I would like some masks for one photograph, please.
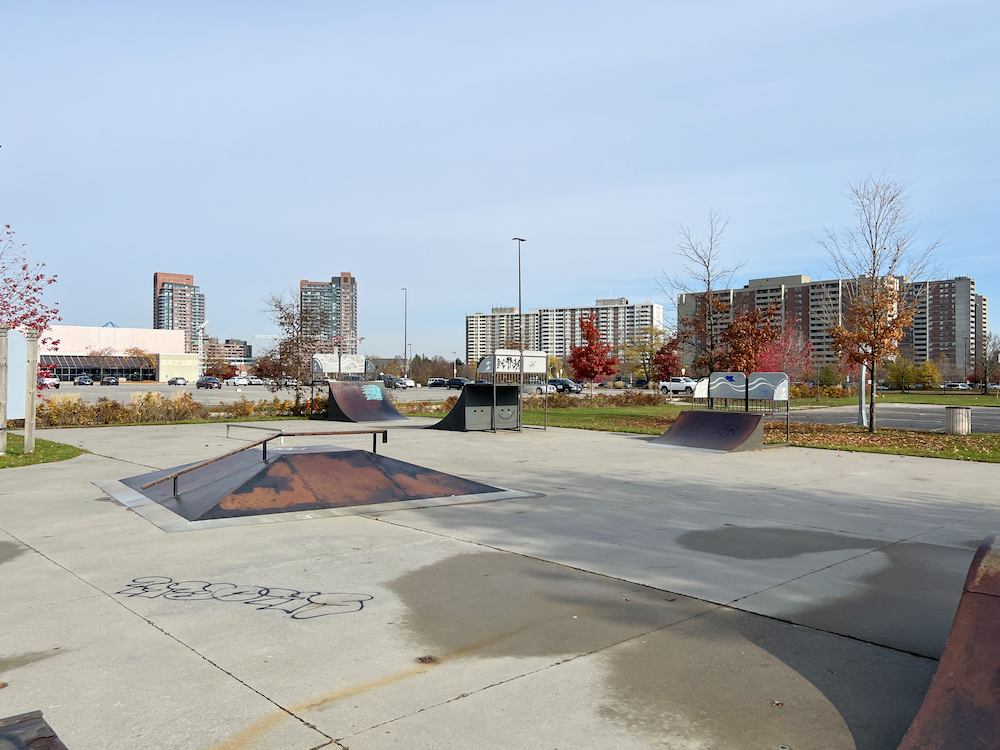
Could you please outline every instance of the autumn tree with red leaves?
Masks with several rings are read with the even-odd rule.
[[[779,337],[766,345],[760,355],[757,362],[757,371],[764,372],[785,372],[792,381],[804,380],[812,367],[812,344],[804,333],[796,329],[792,323],[788,323]]]
[[[50,276],[42,272],[43,264],[30,264],[23,253],[24,244],[17,244],[14,231],[6,224],[0,235],[0,426],[7,427],[7,400],[8,364],[7,331],[16,330],[40,337],[53,323],[59,320],[58,307],[46,305],[41,298],[45,288],[56,281],[56,276]],[[33,423],[34,405],[29,403],[26,407],[26,417],[31,426],[26,426],[25,453],[33,451]],[[0,456],[6,452],[6,430],[0,430]],[[49,343],[58,345],[58,341],[44,340]]]
[[[663,344],[653,357],[653,364],[655,375],[655,379],[661,381],[667,381],[671,378],[680,374],[681,366],[681,361],[678,352],[679,341],[676,337]]]
[[[584,343],[580,346],[571,347],[568,363],[573,372],[576,379],[589,380],[591,384],[591,397],[593,394],[593,380],[599,377],[611,375],[616,371],[619,361],[616,356],[611,355],[612,347],[608,344],[604,343],[597,325],[597,315],[593,312],[587,317],[581,316],[579,320],[581,333]]]

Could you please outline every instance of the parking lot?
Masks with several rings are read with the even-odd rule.
[[[946,406],[929,404],[886,404],[876,405],[876,423],[878,427],[943,432],[945,427],[945,412]],[[857,425],[858,406],[844,406],[794,410],[791,416],[791,421],[837,425]],[[972,431],[979,433],[1000,433],[1000,408],[982,407],[970,407],[972,411]]]

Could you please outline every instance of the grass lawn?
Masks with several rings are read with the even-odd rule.
[[[6,455],[0,456],[0,469],[65,460],[75,457],[88,451],[73,446],[36,438],[35,452],[27,455],[23,453],[24,440],[22,436],[14,434],[8,434]]]
[[[790,442],[792,446],[1000,463],[1000,434],[975,434],[963,436],[907,430],[881,429],[873,435],[865,427],[796,423],[790,425]],[[687,407],[678,405],[645,407],[549,409],[548,422],[550,426],[657,435],[671,426],[677,413]],[[783,444],[785,440],[785,426],[783,422],[767,422],[765,429],[765,441],[770,444]],[[524,424],[542,425],[543,410],[525,410]]]

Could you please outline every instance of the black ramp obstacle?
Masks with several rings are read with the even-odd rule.
[[[389,399],[383,383],[379,381],[364,382],[360,381],[333,381],[329,383],[330,388],[328,408],[328,420],[346,422],[364,422],[398,420],[408,419],[398,412]]]
[[[455,431],[484,431],[492,429],[491,414],[493,410],[494,389],[493,385],[475,384],[466,384],[463,389],[457,403],[445,417],[428,428]],[[517,429],[517,385],[497,385],[496,390],[496,429]]]
[[[748,450],[758,450],[764,448],[764,415],[759,413],[694,410],[681,411],[669,430],[651,441],[652,444],[670,447],[691,448],[724,452]]]

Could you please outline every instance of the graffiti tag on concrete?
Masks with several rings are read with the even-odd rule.
[[[300,591],[292,589],[200,581],[173,581],[170,577],[154,576],[138,577],[116,594],[142,598],[160,598],[184,601],[202,601],[211,600],[241,604],[259,610],[268,610],[288,613],[294,620],[300,620],[359,611],[363,608],[364,602],[372,599],[372,595],[352,593],[324,593],[316,591]]]

